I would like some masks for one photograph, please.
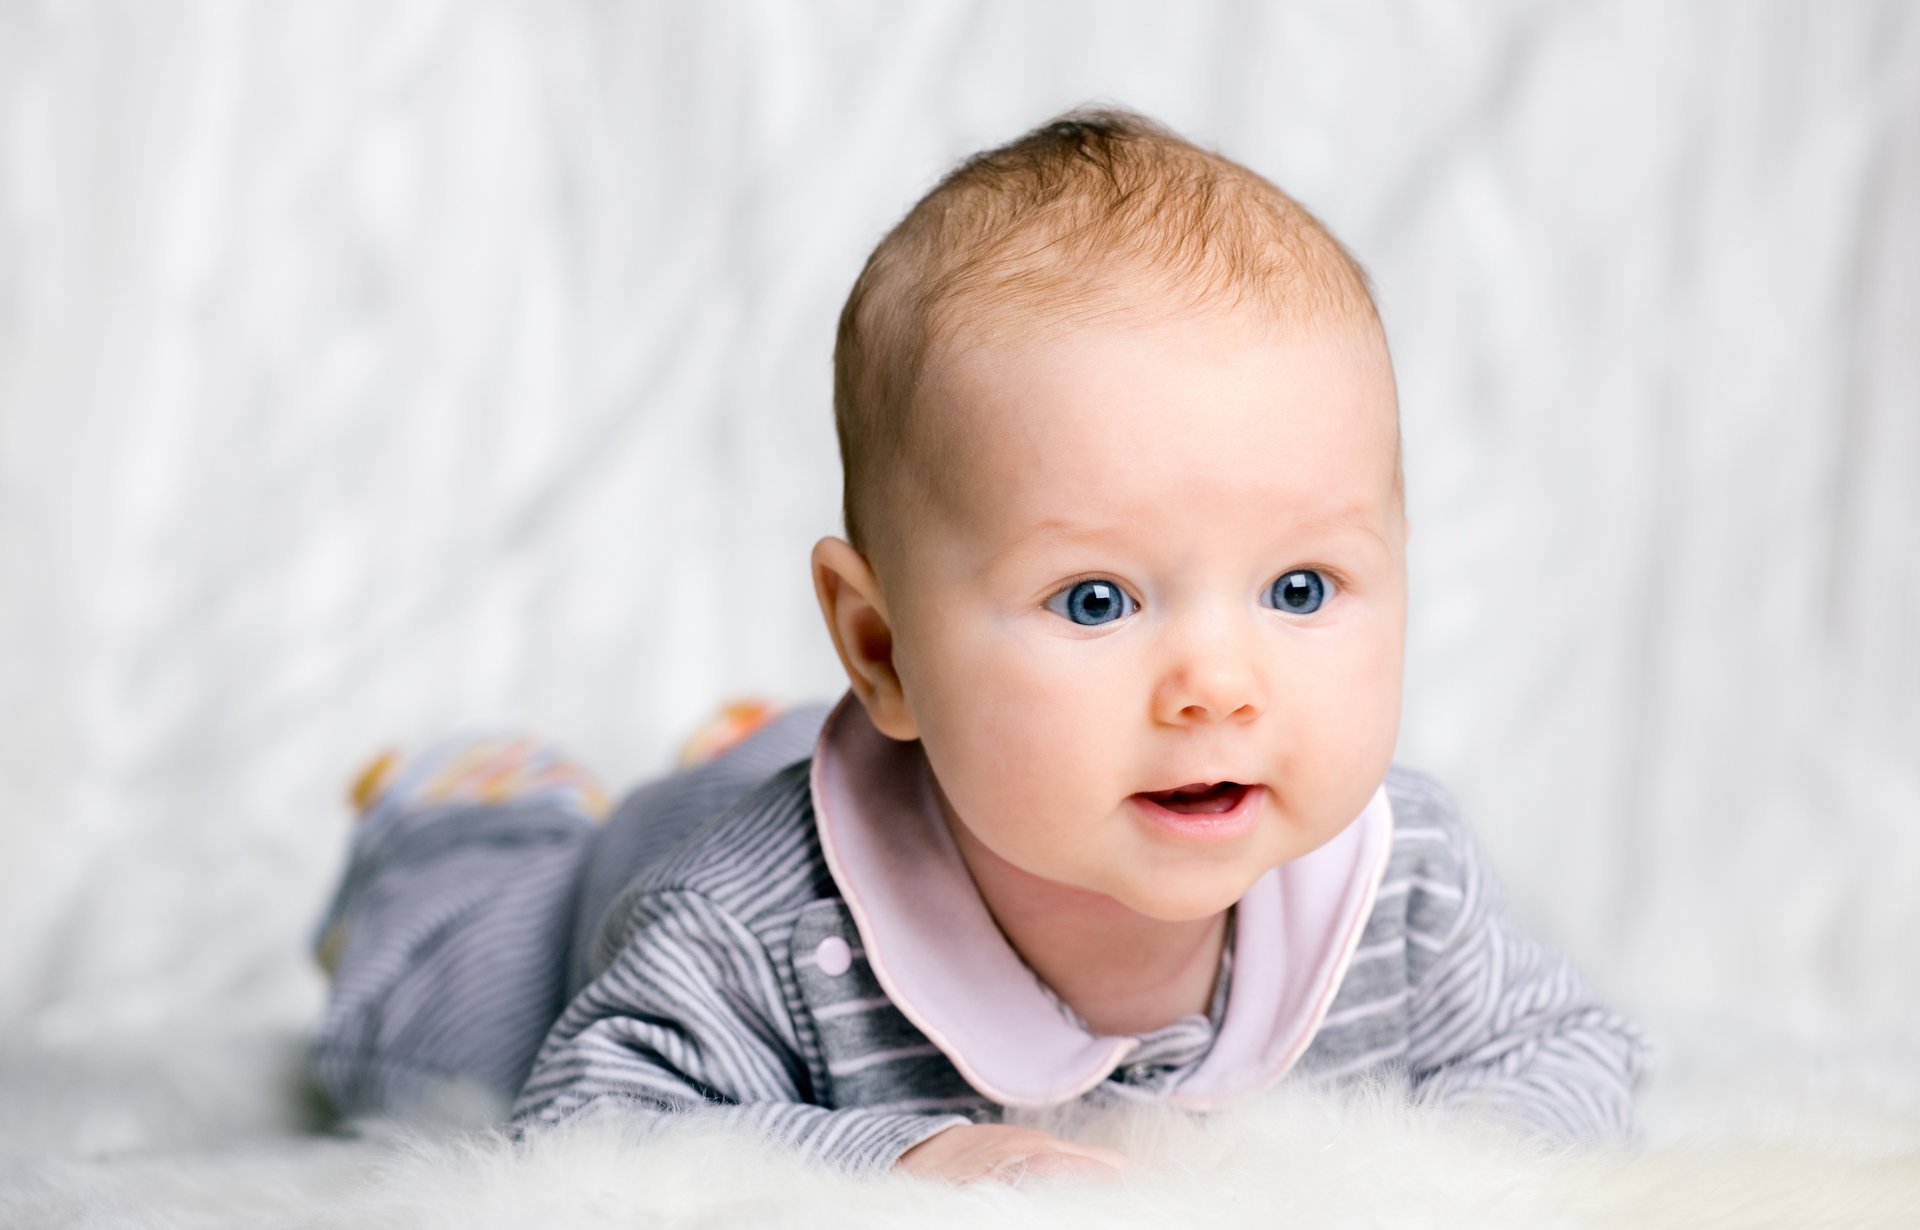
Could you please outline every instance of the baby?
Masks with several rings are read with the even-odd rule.
[[[1078,112],[965,162],[926,196],[873,252],[842,313],[835,362],[847,536],[815,545],[812,579],[851,688],[836,707],[788,711],[697,766],[631,793],[604,825],[591,779],[553,750],[526,741],[459,740],[368,771],[350,868],[322,932],[334,993],[313,1052],[319,1079],[344,1111],[399,1110],[455,1077],[513,1096],[518,1124],[553,1124],[589,1111],[729,1116],[850,1169],[893,1168],[950,1178],[1119,1168],[1121,1156],[1002,1122],[1007,1110],[1133,1099],[1208,1109],[1294,1079],[1389,1081],[1419,1102],[1481,1108],[1551,1140],[1627,1140],[1645,1053],[1637,1029],[1597,1002],[1570,965],[1518,929],[1446,793],[1425,775],[1391,764],[1402,698],[1407,539],[1394,374],[1364,273],[1308,211],[1256,174],[1126,112]]]

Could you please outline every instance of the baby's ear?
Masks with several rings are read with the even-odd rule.
[[[876,730],[901,742],[918,738],[917,727],[905,703],[904,692],[895,664],[893,632],[876,576],[864,556],[845,540],[829,536],[817,541],[810,560],[816,593],[830,634],[857,697],[865,707]]]

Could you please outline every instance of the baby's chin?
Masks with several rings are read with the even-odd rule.
[[[1194,869],[1148,883],[1117,885],[1109,889],[1107,894],[1122,905],[1138,914],[1167,923],[1193,922],[1217,917],[1235,905],[1258,877],[1216,868],[1203,874]]]

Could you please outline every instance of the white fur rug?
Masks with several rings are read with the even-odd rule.
[[[300,1085],[295,1037],[122,1039],[110,1050],[15,1046],[0,1058],[0,1226],[637,1227],[1108,1225],[1512,1227],[1920,1225],[1920,1044],[1908,1037],[1791,1044],[1738,1024],[1696,1021],[1686,1030],[1663,1029],[1661,1065],[1645,1104],[1646,1139],[1635,1152],[1540,1153],[1477,1123],[1408,1111],[1360,1093],[1336,1098],[1283,1090],[1263,1103],[1200,1120],[1158,1110],[1048,1126],[1119,1148],[1136,1160],[1118,1184],[949,1188],[901,1178],[851,1181],[754,1141],[683,1123],[653,1136],[608,1125],[540,1138],[518,1154],[496,1132],[448,1125],[359,1124],[352,1134],[323,1135]],[[449,1107],[452,1117],[486,1109]]]

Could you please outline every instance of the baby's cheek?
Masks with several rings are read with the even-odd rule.
[[[1311,697],[1327,718],[1327,727],[1343,730],[1345,739],[1360,738],[1382,726],[1396,727],[1402,681],[1404,654],[1403,643],[1382,626],[1355,628],[1356,635],[1327,641],[1307,662],[1314,682],[1300,694]]]
[[[1152,687],[1137,645],[1110,643],[1111,637],[1091,641],[1055,635],[1007,661],[1000,673],[1000,687],[1013,703],[1019,703],[1061,725],[1091,722],[1109,727],[1129,714],[1117,707],[1147,695]]]
[[[1035,635],[1032,628],[1005,629],[989,625],[989,630],[951,643],[942,663],[940,732],[957,751],[965,746],[969,763],[985,762],[1027,792],[1040,792],[1084,766],[1089,747],[1116,736],[1123,717],[1121,687],[1090,647],[1069,638]]]

